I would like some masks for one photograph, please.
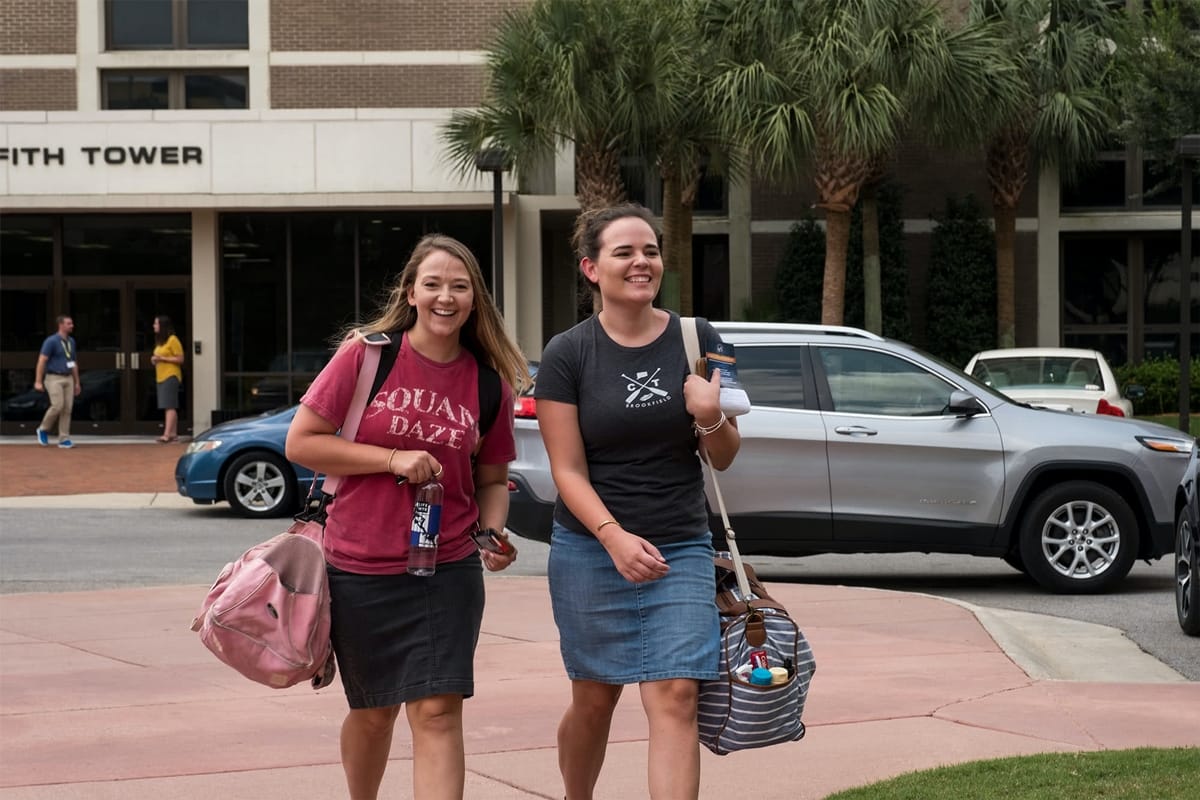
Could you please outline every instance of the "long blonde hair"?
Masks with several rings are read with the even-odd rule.
[[[526,358],[505,330],[502,318],[485,284],[479,263],[468,247],[452,237],[436,233],[425,235],[416,245],[377,316],[360,325],[352,326],[339,337],[343,342],[354,339],[360,334],[383,333],[395,336],[412,328],[417,320],[417,311],[408,302],[409,290],[414,286],[420,264],[435,250],[440,250],[465,264],[474,294],[474,308],[460,331],[460,341],[478,360],[495,370],[512,388],[515,395],[532,383]]]

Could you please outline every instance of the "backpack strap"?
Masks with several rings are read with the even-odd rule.
[[[353,396],[339,435],[343,438],[353,441],[367,406],[386,378],[395,360],[399,344],[393,341],[392,337],[382,333],[374,333],[360,337],[365,346],[365,352],[358,376]],[[341,476],[327,475],[322,487],[322,507],[334,496],[341,481]]]

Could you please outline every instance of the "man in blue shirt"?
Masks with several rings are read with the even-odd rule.
[[[39,444],[47,447],[49,430],[57,419],[58,428],[58,448],[73,448],[69,433],[74,397],[82,391],[77,361],[76,340],[70,335],[74,327],[73,318],[60,314],[56,319],[58,331],[46,338],[41,347],[35,371],[34,389],[38,391],[46,391],[49,396],[50,406],[36,432]]]

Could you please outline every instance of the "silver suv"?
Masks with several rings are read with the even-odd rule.
[[[1175,493],[1196,441],[1172,428],[1137,420],[1074,414],[1021,405],[934,357],[909,345],[851,328],[806,325],[718,322],[715,327],[736,349],[738,375],[752,400],[753,411],[737,419],[743,442],[735,463],[720,480],[743,554],[800,555],[835,552],[948,552],[1001,557],[1051,591],[1067,593],[1106,592],[1124,578],[1137,558],[1155,559],[1174,551]],[[518,401],[517,459],[511,466],[510,529],[523,536],[548,541],[555,490],[531,401]],[[713,531],[723,531],[718,518],[711,517]]]

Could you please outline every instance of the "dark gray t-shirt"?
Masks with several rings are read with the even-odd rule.
[[[537,375],[535,398],[576,405],[591,483],[613,517],[626,529],[658,544],[687,539],[708,532],[701,462],[697,454],[695,436],[683,396],[683,384],[688,372],[679,316],[673,313],[663,335],[643,347],[623,347],[611,339],[594,316],[555,336],[544,350]],[[589,528],[571,513],[559,496],[555,508],[555,520],[570,529],[590,536]],[[705,345],[719,340],[719,336],[705,320],[698,320],[699,340]]]

